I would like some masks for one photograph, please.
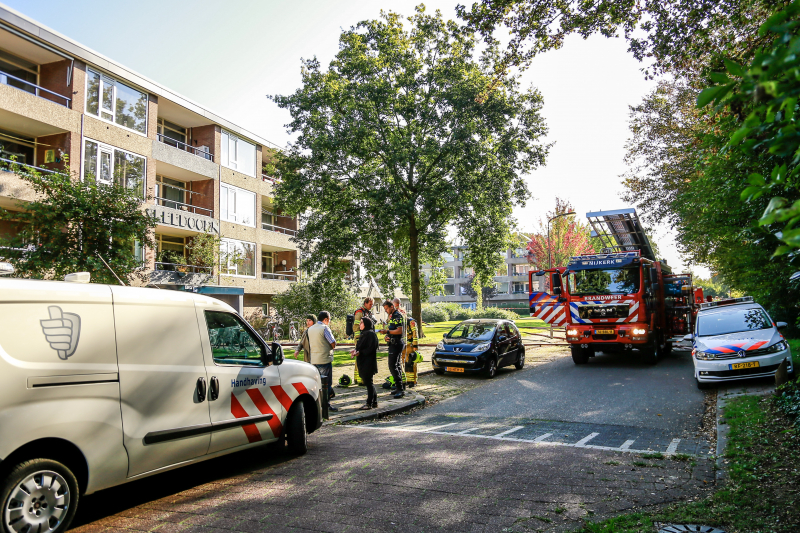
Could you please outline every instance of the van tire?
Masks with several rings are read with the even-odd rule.
[[[289,454],[298,456],[303,455],[308,451],[307,433],[305,411],[302,402],[295,402],[291,407],[287,416],[286,423],[286,438],[287,450]]]
[[[39,495],[40,512],[45,513],[41,519],[44,520],[50,514],[49,523],[53,533],[60,533],[67,530],[75,515],[79,499],[79,488],[77,479],[73,472],[62,463],[49,459],[38,458],[25,461],[14,466],[2,482],[0,486],[0,502],[2,502],[2,526],[0,530],[4,533],[16,533],[6,522],[6,512],[10,505],[16,507],[31,503],[27,497],[25,502],[12,501],[12,496],[17,493],[17,487],[29,478],[38,479],[37,474],[42,473],[57,474],[66,484],[66,490],[60,490],[56,492],[49,490],[43,490]],[[66,511],[58,515],[50,512],[57,508],[56,504],[59,500],[63,503],[66,499]],[[37,519],[31,516],[32,521]],[[24,516],[30,516],[28,512]]]

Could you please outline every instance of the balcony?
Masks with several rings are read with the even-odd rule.
[[[261,276],[263,280],[264,279],[269,280],[292,281],[297,281],[298,277],[296,273],[292,273],[286,272],[287,273],[279,272],[274,273],[266,272],[262,272]]]
[[[262,173],[262,181],[268,182],[274,184],[272,185],[276,185],[282,181],[278,178],[272,177],[264,173]]]
[[[278,226],[272,224],[262,223],[262,229],[292,236],[296,236],[296,230],[291,229]]]
[[[213,210],[188,204],[173,200],[156,196],[154,199],[157,205],[191,213],[205,216],[213,218]]]
[[[155,268],[153,270],[167,272],[178,272],[188,274],[212,274],[212,267],[203,267],[199,266],[162,262],[154,262]]]
[[[201,285],[207,282],[213,273],[212,267],[203,267],[192,265],[164,262],[154,262],[154,269],[150,274],[150,283],[157,285]]]
[[[0,158],[0,171],[18,174],[20,170],[29,172],[34,171],[45,174],[58,174],[58,172],[51,170],[22,163],[17,162],[9,159]]]
[[[69,98],[17,77],[0,70],[0,84],[4,84],[32,94],[38,97],[55,102],[71,109],[71,99]]]
[[[194,147],[184,142],[172,138],[160,133],[157,134],[158,141],[183,151],[188,152],[194,155],[213,162],[213,154],[211,154],[207,146]]]

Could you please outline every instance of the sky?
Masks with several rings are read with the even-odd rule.
[[[136,2],[85,0],[3,0],[6,5],[183,95],[281,147],[291,140],[284,127],[290,116],[268,99],[266,95],[289,94],[299,88],[301,59],[316,57],[326,66],[337,52],[340,32],[363,20],[379,17],[381,9],[411,15],[420,0],[295,0],[291,2],[276,0],[197,0],[190,2],[140,0]],[[570,36],[562,48],[537,56],[523,75],[523,84],[537,86],[544,98],[543,114],[550,130],[544,142],[554,142],[546,165],[525,177],[534,198],[514,213],[521,231],[533,231],[554,205],[556,196],[570,201],[579,218],[585,222],[585,212],[630,207],[620,199],[628,125],[629,106],[638,104],[655,85],[641,74],[642,65],[628,53],[625,39]],[[657,226],[654,237],[667,262],[679,271],[684,267],[668,227]],[[446,18],[455,18],[456,1],[425,1],[428,12],[440,9]],[[707,268],[692,266],[697,275],[708,276]]]

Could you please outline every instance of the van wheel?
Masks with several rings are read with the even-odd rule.
[[[589,357],[590,357],[588,349],[584,349],[577,345],[571,345],[571,351],[572,357],[574,364],[579,365],[588,363]]]
[[[296,402],[291,407],[287,416],[286,423],[286,440],[288,452],[293,455],[302,455],[306,453],[308,449],[306,421],[305,416],[305,411],[301,402]]]
[[[53,533],[66,532],[75,514],[79,498],[78,484],[75,475],[64,464],[48,459],[33,459],[21,463],[14,467],[3,482],[1,491],[3,520],[3,533],[46,531]]]

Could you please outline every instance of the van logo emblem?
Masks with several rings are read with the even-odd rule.
[[[737,352],[738,357],[740,358],[744,358],[746,354],[747,353],[743,350],[741,350]]]
[[[72,313],[64,313],[60,307],[56,306],[49,306],[48,309],[50,318],[47,320],[39,320],[46,340],[52,349],[57,351],[59,358],[66,361],[76,350],[79,340],[81,325],[81,320],[79,315]]]

